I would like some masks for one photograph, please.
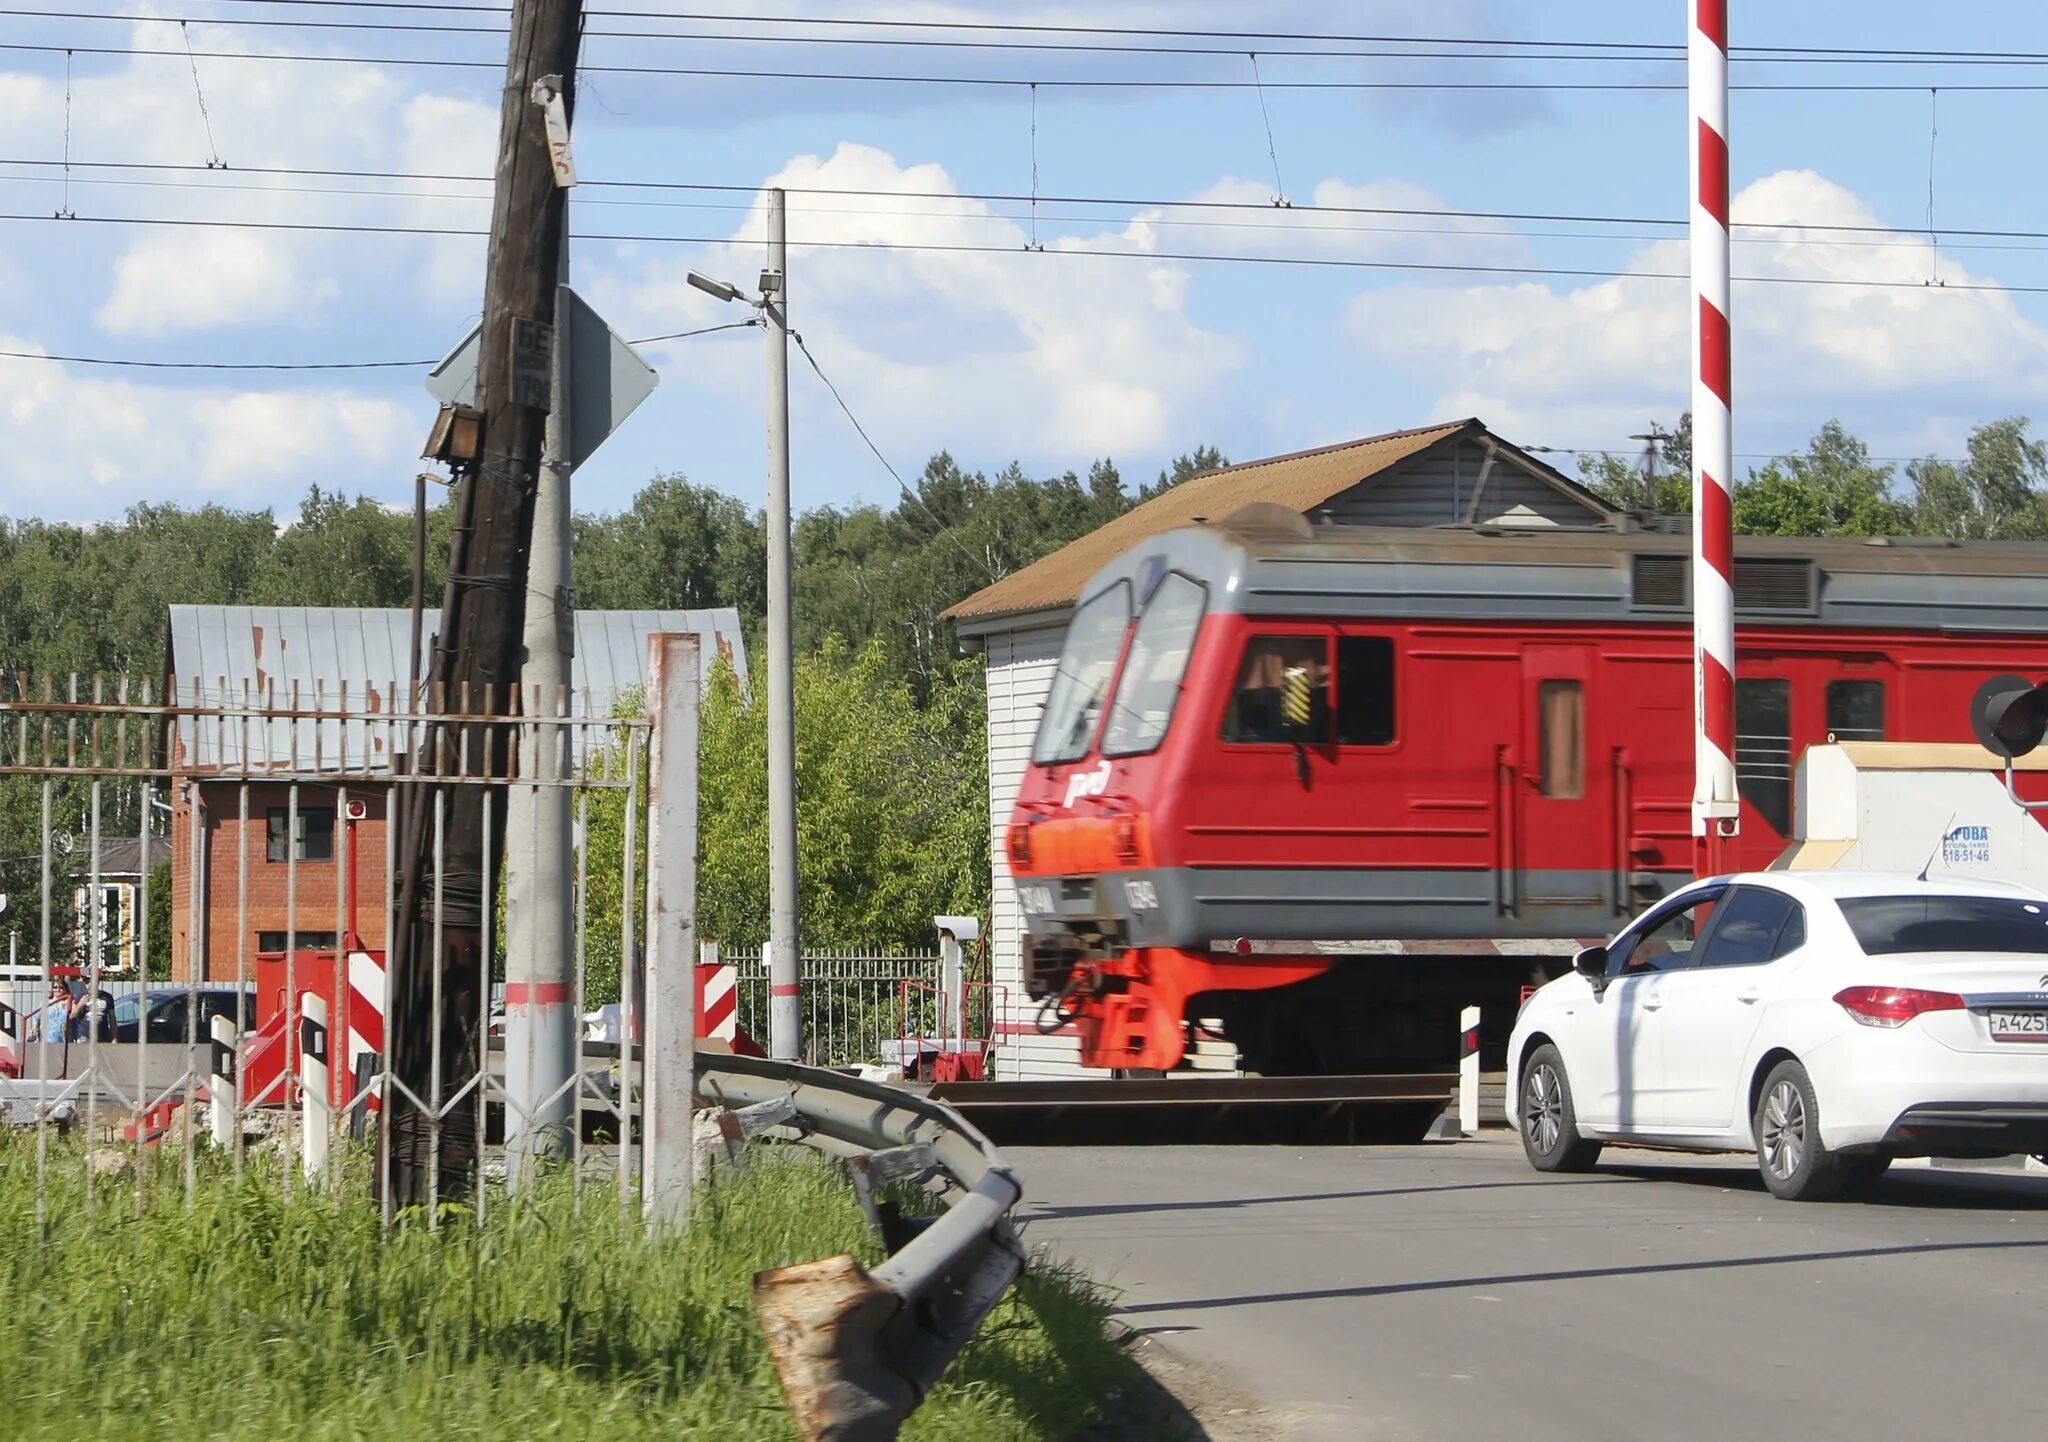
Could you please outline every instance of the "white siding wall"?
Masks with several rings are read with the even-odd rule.
[[[986,669],[992,877],[990,949],[993,977],[1007,1000],[1005,1033],[998,1039],[994,1074],[1003,1080],[1071,1078],[1102,1074],[1078,1066],[1079,1043],[1074,1035],[1040,1036],[1028,1030],[1037,1008],[1024,993],[1020,939],[1022,922],[1006,861],[1004,838],[1064,637],[1064,626],[993,635],[989,638]]]

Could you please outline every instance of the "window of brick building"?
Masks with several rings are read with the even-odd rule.
[[[317,808],[300,807],[297,814],[296,860],[303,862],[332,862],[334,855],[333,837],[336,813],[333,807]],[[287,836],[292,818],[288,808],[270,808],[267,813],[267,861],[283,864],[287,859]]]

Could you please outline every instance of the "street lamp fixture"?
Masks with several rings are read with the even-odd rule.
[[[706,276],[693,270],[687,274],[687,281],[689,285],[723,302],[747,299],[744,292],[727,282]]]

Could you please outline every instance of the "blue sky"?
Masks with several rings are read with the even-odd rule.
[[[1433,209],[1675,219],[1688,203],[1682,92],[1296,90],[1285,82],[1338,79],[1679,82],[1683,66],[1643,62],[1259,57],[1274,157],[1255,91],[1060,87],[1076,79],[1250,79],[1249,41],[1184,40],[1228,53],[1193,56],[654,40],[593,35],[574,144],[584,178],[870,190],[878,197],[791,196],[792,318],[878,444],[907,476],[941,447],[972,468],[1059,472],[1110,454],[1133,480],[1203,442],[1241,459],[1472,413],[1528,446],[1628,448],[1627,434],[1680,411],[1687,396],[1687,287],[1638,273],[1685,268],[1682,229],[1431,218]],[[481,308],[482,243],[462,237],[101,224],[112,217],[479,228],[489,217],[484,185],[254,174],[257,167],[484,175],[497,128],[493,70],[282,61],[278,53],[502,60],[498,37],[191,25],[205,123],[176,24],[3,17],[0,44],[149,49],[157,54],[71,56],[71,158],[226,170],[74,170],[68,196],[48,162],[64,155],[64,55],[0,48],[0,213],[80,219],[0,221],[0,350],[174,361],[388,360],[436,356]],[[2048,230],[2030,142],[2048,117],[2048,93],[1969,92],[1967,85],[2048,83],[2048,66],[1737,64],[1735,81],[1886,82],[1896,93],[1736,93],[1731,104],[1737,217],[1770,226],[1736,247],[1736,273],[1908,283],[1897,287],[1738,284],[1735,299],[1738,453],[1781,452],[1836,415],[1886,456],[1956,453],[1973,422],[2040,411],[2048,385],[2048,298],[2004,288],[2048,285],[2040,239],[1927,239],[1931,110],[1936,228]],[[272,373],[122,370],[0,357],[0,512],[72,519],[112,517],[139,500],[207,500],[292,511],[309,483],[404,499],[433,410],[414,370]],[[1382,35],[1682,43],[1683,0],[1561,4],[1445,3],[817,3],[748,6],[755,14],[995,20]],[[759,211],[746,193],[589,188],[574,200],[579,231],[714,242],[580,242],[575,281],[624,335],[653,335],[737,318],[682,283],[691,266],[748,282],[761,265]],[[615,510],[654,472],[679,471],[752,500],[760,495],[762,356],[755,332],[651,347],[661,389],[576,477],[579,508]],[[1732,3],[1732,37],[1741,45],[2048,51],[2048,12],[2036,3]],[[626,74],[595,68],[631,65],[979,76],[1035,81],[1039,195],[1268,202],[1279,188],[1297,209],[1170,210],[1041,202],[1033,254],[1028,205],[909,196],[1031,192],[1030,89]],[[895,489],[800,359],[792,379],[798,505],[889,501]],[[1634,272],[1617,280],[1164,260],[1162,252]],[[392,12],[196,1],[151,7],[87,0],[104,14],[389,20]],[[804,30],[592,18],[591,29]],[[1307,211],[1307,203],[1400,208],[1403,217]],[[955,253],[874,249],[873,242],[995,247]],[[488,24],[494,16],[421,11],[421,23]],[[602,9],[681,9],[670,0],[614,0]]]

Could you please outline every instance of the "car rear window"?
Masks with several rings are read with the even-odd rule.
[[[1935,952],[1991,952],[2048,954],[2048,904],[2014,898],[1959,896],[1889,896],[1843,899],[1839,905],[1859,945],[1869,955]]]

